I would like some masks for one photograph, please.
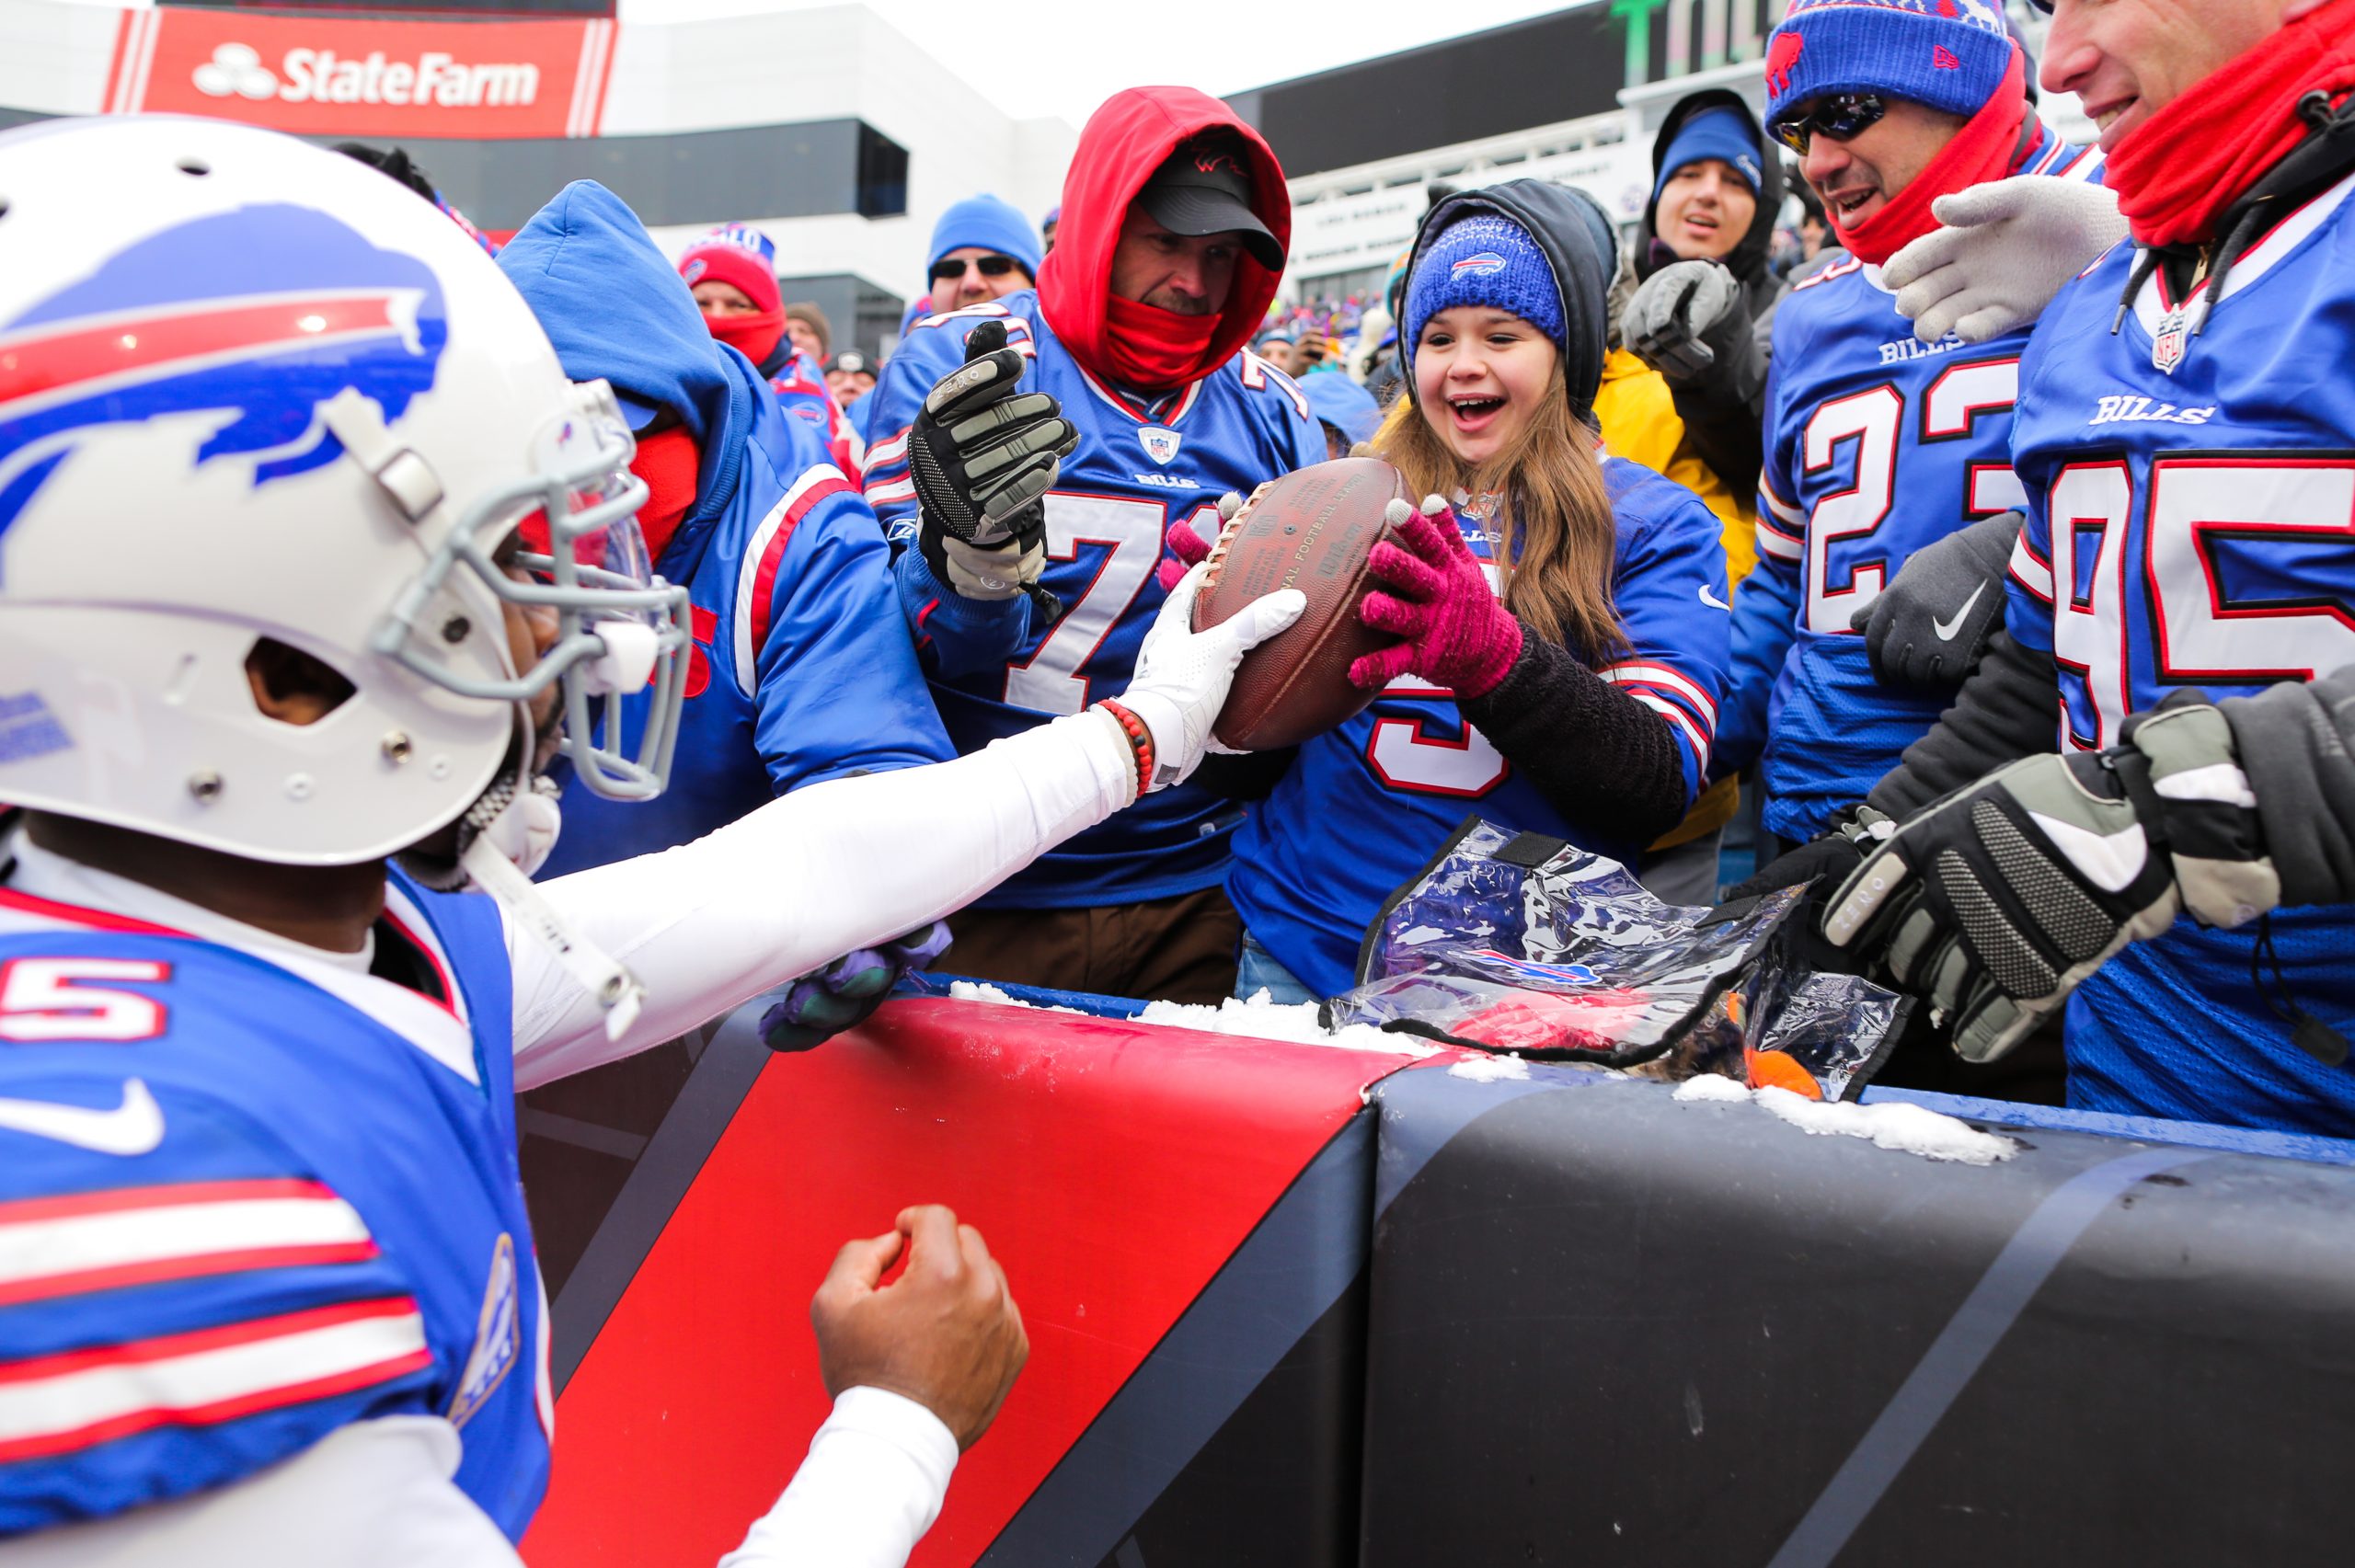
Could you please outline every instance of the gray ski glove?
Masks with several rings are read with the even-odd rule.
[[[1672,382],[1690,381],[1705,373],[1715,362],[1715,352],[1703,339],[1740,306],[1740,285],[1729,269],[1712,260],[1682,260],[1661,269],[1638,286],[1622,319],[1622,337],[1629,349]]]
[[[1026,363],[1020,352],[1007,347],[1005,326],[993,319],[975,327],[966,341],[966,361],[932,388],[909,435],[911,474],[919,504],[919,544],[935,577],[968,599],[1004,599],[1020,590],[1040,599],[1037,580],[1045,560],[1042,498],[1054,483],[1061,458],[1076,448],[1077,435],[1051,395],[1017,391]]]
[[[1867,971],[1932,1001],[1963,1059],[1981,1062],[2003,1056],[2062,1005],[2074,987],[2128,943],[2163,933],[2181,910],[2211,926],[2234,927],[2257,918],[2280,901],[2280,880],[2265,850],[2257,810],[2223,715],[2205,701],[2171,699],[2169,704],[2128,720],[2123,742],[2098,753],[2050,754],[2013,762],[1912,818],[1834,892],[1822,929],[1833,946],[1851,949]]]

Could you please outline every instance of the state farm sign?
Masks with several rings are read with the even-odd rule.
[[[227,118],[306,134],[485,138],[587,136],[596,134],[611,62],[615,23],[606,20],[409,21],[258,15],[163,7],[123,14],[107,100],[109,112],[164,110]]]

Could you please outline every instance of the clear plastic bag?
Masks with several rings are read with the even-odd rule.
[[[1522,834],[1473,818],[1373,921],[1361,953],[1357,987],[1326,1003],[1327,1024],[1366,1024],[1486,1050],[1593,1062],[1672,1081],[1710,1072],[1837,1099],[1854,1093],[1896,1035],[1904,1006],[1894,995],[1851,977],[1792,973],[1773,938],[1803,897],[1796,887],[1717,910],[1669,906],[1651,895],[1619,864],[1541,835]]]

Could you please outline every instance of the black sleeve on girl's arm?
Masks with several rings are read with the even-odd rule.
[[[1584,666],[1568,650],[1545,640],[1523,622],[1522,647],[1502,681],[1484,697],[1458,700],[1464,715],[1511,761],[1523,769],[1546,799],[1574,825],[1589,825],[1614,840],[1648,844],[1680,822],[1688,807],[1678,744],[1662,716]]]

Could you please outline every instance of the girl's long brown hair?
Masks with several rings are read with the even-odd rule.
[[[1373,452],[1400,469],[1414,496],[1501,493],[1496,554],[1504,605],[1545,637],[1597,665],[1630,650],[1610,590],[1615,564],[1616,528],[1591,431],[1572,413],[1558,354],[1545,391],[1516,441],[1475,469],[1453,453],[1408,393],[1397,397],[1370,444]]]

